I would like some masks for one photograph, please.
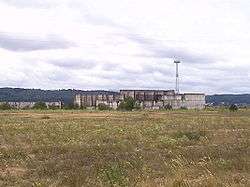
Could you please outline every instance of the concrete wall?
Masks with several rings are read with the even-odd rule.
[[[112,108],[117,109],[119,102],[123,101],[126,97],[131,97],[136,100],[137,104],[141,106],[144,109],[163,109],[169,105],[174,109],[184,108],[191,109],[203,109],[205,106],[205,94],[189,93],[181,94],[177,94],[172,90],[121,90],[119,94],[115,95],[102,94],[96,95],[76,95],[74,103],[79,106],[92,107],[97,107],[101,103],[108,105]]]
[[[54,107],[61,109],[62,107],[62,102],[58,101],[60,102],[45,102],[45,103],[47,107],[47,108]]]
[[[74,105],[80,107],[82,106],[82,95],[78,94],[74,97]]]
[[[104,104],[108,106],[113,109],[117,109],[118,107],[118,102],[114,101],[113,102],[111,101],[99,101],[97,100],[96,106],[97,108],[99,104]]]
[[[115,96],[116,95],[104,94],[85,94],[81,95],[76,95],[74,99],[74,104],[80,107],[94,107],[94,108],[98,106],[98,104],[102,103],[104,104],[111,105],[113,109],[113,107],[118,108],[115,106],[116,101],[119,101],[119,97]]]
[[[36,102],[4,102],[8,104],[13,108],[20,109],[30,108],[34,107],[35,103]]]
[[[184,94],[184,107],[186,107],[188,109],[204,109],[205,107],[205,94]]]
[[[24,109],[33,108],[36,103],[37,102],[0,102],[0,104],[6,103],[10,105],[12,108],[19,109]],[[47,107],[47,108],[54,107],[62,108],[62,102],[58,101],[60,102],[45,102],[45,103]]]

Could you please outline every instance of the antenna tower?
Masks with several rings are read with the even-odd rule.
[[[182,62],[175,60],[174,62],[176,65],[176,86],[175,90],[178,95],[180,93],[179,86],[179,64]]]

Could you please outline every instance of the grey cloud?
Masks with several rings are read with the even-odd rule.
[[[167,64],[156,63],[148,64],[144,64],[139,67],[139,69],[133,69],[125,68],[120,65],[112,63],[108,63],[108,62],[106,63],[102,63],[101,69],[104,71],[109,73],[110,75],[107,77],[111,78],[114,74],[114,72],[119,72],[119,78],[122,79],[129,79],[138,77],[142,75],[148,75],[154,73],[159,73],[163,75],[172,75],[174,70],[165,65]]]
[[[48,60],[47,63],[52,64],[59,67],[63,68],[76,69],[91,69],[97,66],[99,64],[96,61],[83,59],[75,59],[77,58],[73,59],[67,58],[65,59],[60,59],[52,60]]]
[[[145,49],[151,53],[148,57],[161,58],[168,58],[177,59],[183,61],[187,63],[193,63],[202,64],[213,63],[217,61],[218,60],[222,60],[206,54],[198,54],[187,51],[189,50],[178,48],[170,47],[162,44],[162,42],[158,40],[156,40],[139,35],[133,34],[129,34],[125,35],[125,37],[134,42],[138,44],[144,49]],[[142,56],[146,56],[148,55],[144,55]]]
[[[155,87],[158,86],[159,88],[166,84],[171,85],[171,75],[167,74],[151,74],[149,77],[149,74],[145,73],[145,71],[138,73],[121,68],[122,69],[117,69],[110,71],[101,71],[99,74],[95,75],[103,80],[107,80],[111,83],[114,83],[122,85],[120,88],[124,88],[128,86],[129,84],[129,87],[134,86],[134,88],[148,88],[151,86]]]
[[[24,8],[24,7],[41,8],[47,8],[54,7],[58,4],[50,0],[2,0],[2,2],[12,6]]]
[[[117,27],[123,28],[122,26],[117,23],[116,23],[110,19],[107,18],[103,16],[97,16],[89,13],[85,13],[85,12],[89,12],[87,7],[84,2],[78,1],[74,1],[66,2],[68,1],[61,2],[61,0],[56,1],[48,0],[2,0],[3,3],[13,6],[23,8],[27,8],[25,7],[32,8],[46,8],[44,9],[55,8],[56,6],[63,5],[61,4],[68,6],[66,7],[71,7],[78,11],[83,15],[83,19],[87,22],[94,25],[101,25],[115,27],[119,28]]]
[[[47,36],[46,38],[42,38],[38,37],[37,38],[33,37],[21,36],[16,36],[12,34],[0,33],[0,48],[6,49],[12,51],[22,52],[29,51],[43,50],[56,49],[64,49],[69,48],[76,45],[74,43],[64,40],[64,39],[54,35]]]
[[[126,29],[125,27],[117,23],[112,20],[102,16],[101,18],[101,16],[97,16],[89,14],[84,14],[83,16],[85,21],[93,25],[108,26],[116,28],[125,29]]]
[[[114,63],[103,63],[102,65],[102,69],[106,71],[113,71],[118,69],[119,67],[119,65]]]
[[[144,65],[143,68],[143,73],[149,73],[158,72],[165,75],[169,75],[173,74],[173,69],[171,69],[168,67],[164,65],[160,64],[161,65],[156,64],[153,64],[149,65]]]
[[[70,80],[71,77],[68,72],[67,72],[60,70],[56,70],[58,71],[53,71],[53,73],[51,73],[47,76],[49,81],[63,82],[67,82],[65,81]]]
[[[124,81],[133,80],[137,78],[139,76],[134,73],[130,73],[126,72],[121,69],[121,70],[108,71],[104,71],[100,72],[97,76],[103,79],[106,79],[111,81],[111,82],[115,80],[115,81],[119,81],[123,82]]]

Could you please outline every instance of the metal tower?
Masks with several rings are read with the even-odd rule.
[[[178,95],[180,91],[179,88],[179,67],[178,67],[181,62],[180,61],[176,61],[175,59],[174,63],[176,64],[176,92]]]

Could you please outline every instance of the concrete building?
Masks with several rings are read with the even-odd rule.
[[[0,105],[6,103],[12,107],[12,108],[19,109],[28,109],[33,108],[36,103],[37,102],[0,102]],[[61,109],[62,107],[62,102],[58,101],[59,102],[45,102],[45,103],[48,109],[49,108],[57,108]]]
[[[178,94],[173,90],[121,90],[115,94],[87,94],[79,95],[81,94],[76,95],[74,101],[75,105],[80,107],[95,108],[101,103],[106,105],[114,109],[116,109],[122,101],[128,97],[133,98],[139,106],[143,109],[163,109],[167,107],[170,107],[174,109],[184,108],[191,109],[205,109],[205,94],[199,93],[190,93]]]
[[[114,94],[80,94],[75,95],[74,104],[80,108],[82,107],[91,108],[95,108],[100,104],[104,104],[112,108],[116,109],[118,106],[119,100],[119,96],[118,96]]]

